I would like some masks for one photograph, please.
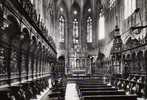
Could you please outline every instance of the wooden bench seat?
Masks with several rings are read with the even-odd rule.
[[[55,92],[59,92],[57,91],[61,92],[65,92],[65,89],[63,88],[59,88],[57,89],[53,89],[50,91]]]
[[[85,82],[83,83],[76,83],[79,85],[105,85],[107,84],[99,83],[89,83]]]
[[[107,91],[111,90],[112,91],[113,90],[114,91],[118,90],[115,88],[80,88],[80,91]]]
[[[80,88],[106,88],[111,87],[113,86],[101,85],[79,85]]]
[[[76,83],[78,84],[82,84],[86,83],[89,84],[87,83],[92,84],[90,83],[95,84],[104,84],[101,80],[95,79],[96,80],[93,79],[89,80],[88,78],[87,80],[85,79],[83,80],[77,80]]]
[[[51,97],[53,98],[49,98],[49,100],[65,100],[64,97]]]
[[[51,97],[50,98],[54,97],[63,96],[65,95],[65,93],[59,92],[53,92],[47,96]]]
[[[94,95],[90,96],[83,96],[81,100],[137,100],[137,96],[135,95]]]
[[[65,94],[65,90],[52,90],[52,92],[64,92]]]
[[[125,92],[123,91],[82,91],[81,94],[81,96],[85,96],[94,95],[125,95]]]

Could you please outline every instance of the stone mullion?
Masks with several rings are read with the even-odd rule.
[[[40,69],[39,70],[40,66],[40,52],[38,55],[38,61],[37,65],[38,63],[37,68],[37,77],[39,77]]]
[[[44,73],[46,73],[46,66],[47,68],[46,61],[46,52],[45,50],[44,62]]]
[[[122,55],[121,62],[121,71],[123,75],[124,64],[125,66],[125,60],[123,59],[125,59]],[[109,61],[108,62],[108,66],[110,66]]]
[[[43,64],[42,71],[42,75],[44,75],[45,63],[45,53],[44,51],[43,58]]]
[[[39,64],[38,68],[39,72],[39,76],[40,76],[41,70],[41,61],[42,51],[40,51],[39,60]]]
[[[33,46],[31,54],[31,68],[32,74],[31,72],[32,76],[32,80],[34,78],[35,72],[34,74],[35,68],[36,54],[35,56],[36,52],[36,43],[34,43]]]
[[[36,60],[37,56],[36,53],[37,55],[36,51],[37,53],[36,48],[37,50],[36,46],[33,51],[34,51],[33,55],[34,59],[34,63],[32,67],[33,69],[33,78],[37,77],[36,76],[36,62],[37,58]]]
[[[7,72],[8,76],[7,82],[10,86],[11,82],[11,79],[10,81],[11,75],[11,71],[10,67],[11,57],[12,50],[11,46],[12,48],[11,40],[9,40],[8,45],[6,44],[7,45],[5,51],[4,50],[5,55],[4,59],[5,63],[5,67],[7,68]]]
[[[141,65],[141,60],[140,55],[137,59],[137,66],[136,70],[137,68],[137,73],[140,73]]]
[[[44,64],[43,60],[44,62],[44,51],[42,52],[41,61],[41,77],[43,74],[43,70]]]
[[[38,78],[37,77],[37,72],[38,60],[38,48],[34,49],[36,50],[34,54],[34,77]]]
[[[41,58],[42,52],[40,48],[38,58],[38,77],[40,77],[40,75],[41,69],[40,71],[41,63]]]
[[[131,72],[130,71],[130,65],[132,61],[133,60],[129,58],[131,57],[127,58],[127,65],[128,69],[127,67],[127,73]]]
[[[44,63],[44,73],[46,73],[46,66],[47,68],[46,59],[46,54],[45,52]]]
[[[126,59],[125,72],[126,76],[128,76],[129,70],[129,66],[130,68],[129,63],[130,61],[127,57]]]
[[[30,61],[29,56],[30,52],[30,48],[28,47],[26,51],[25,60],[26,73],[26,78],[28,81],[29,76],[28,78],[29,74],[29,59]]]
[[[22,45],[21,47],[22,44],[20,42],[19,47],[18,49],[17,47],[17,67],[19,71],[19,82],[21,82],[21,76],[22,72],[21,74],[22,71],[22,67],[21,69],[22,65],[21,67],[22,63]]]
[[[50,71],[49,69],[50,65],[49,67],[48,55],[47,56],[46,60],[47,62],[47,66],[48,74]]]
[[[29,78],[33,77],[31,76],[32,72],[32,66],[31,68],[32,62],[32,52],[30,47],[29,58],[29,70],[28,68],[29,74]]]
[[[47,54],[47,62],[48,72],[49,73],[50,73],[50,69],[49,60],[48,59],[49,59]]]
[[[146,72],[145,69],[145,55],[143,58],[143,71]]]
[[[38,67],[39,67],[39,50],[38,51],[36,55],[36,78],[38,76],[38,72],[39,72]],[[38,48],[39,49],[39,48]]]
[[[36,62],[36,79],[38,75],[38,69],[39,57],[37,53]]]
[[[37,70],[36,69],[37,65],[36,67],[37,63],[37,55],[36,54],[38,53],[35,53],[34,58],[34,70],[33,75],[34,73],[34,79],[36,76],[37,71],[36,73]]]
[[[43,69],[42,73],[44,76],[45,68],[45,53],[44,51],[43,62],[43,64],[42,71]]]
[[[131,72],[134,72],[134,68],[135,64],[134,66],[135,60],[135,58],[132,58],[131,63]]]
[[[20,59],[21,61],[20,57],[20,53],[18,52],[20,52],[18,47],[15,45],[14,46],[14,42],[12,46],[12,51],[10,57],[11,60],[10,63],[11,74],[11,78],[12,82],[16,80],[18,81],[20,76],[19,74],[20,74],[19,72],[20,68],[19,70],[19,66],[21,63]]]
[[[135,64],[136,62],[136,57],[133,57],[132,60],[132,67],[131,71],[133,72],[137,72],[135,71],[136,67],[135,69],[136,66]]]
[[[49,75],[51,72],[51,68],[49,60],[49,54],[47,58],[48,65]]]
[[[46,51],[46,56],[45,60],[46,64],[46,69],[45,69],[47,73],[48,71],[48,64],[47,57],[47,53]]]
[[[142,57],[141,60],[141,71],[143,74],[144,70],[144,57]]]
[[[31,77],[33,78],[34,65],[34,53],[30,52],[32,53],[31,56]]]
[[[137,72],[137,58],[135,58],[134,66],[135,64],[134,68],[135,70],[133,71]]]
[[[49,74],[49,70],[48,61],[48,57],[46,55],[46,67],[47,65],[46,69]]]
[[[40,76],[39,75],[38,72],[39,74],[39,62],[40,64],[39,60],[40,62],[39,58],[40,54],[38,53],[37,57],[36,70],[36,77]]]
[[[41,60],[41,69],[40,67],[41,71],[40,75],[41,74],[42,77],[42,73],[43,69],[42,71],[43,65],[43,53],[42,51]]]

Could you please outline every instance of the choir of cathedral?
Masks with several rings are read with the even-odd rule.
[[[147,0],[0,0],[0,97],[3,100],[68,100],[110,100],[108,99],[117,100],[147,100]]]

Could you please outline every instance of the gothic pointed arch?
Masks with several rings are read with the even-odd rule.
[[[65,59],[65,55],[62,55],[58,57],[59,62],[60,61],[64,61]]]
[[[7,34],[12,40],[12,38],[16,38],[16,36],[19,36],[21,32],[21,29],[18,21],[17,18],[16,18],[12,15],[11,14],[7,16],[8,21],[10,21],[10,23],[8,27],[8,28],[5,29],[6,33],[9,33]],[[14,31],[14,29],[15,29],[15,30]]]
[[[72,38],[73,48],[77,51],[78,51],[79,45],[79,34],[80,36],[79,32],[80,28],[79,30],[80,15],[80,8],[79,4],[75,1],[72,5],[71,8],[71,13],[70,11],[71,15],[72,20],[71,18],[72,30]]]
[[[68,18],[67,14],[68,16],[67,12],[68,13],[66,4],[65,4],[64,0],[59,0],[61,1],[57,2],[57,8],[58,12],[57,10],[58,13],[57,18],[58,26],[59,34],[59,38],[60,42],[65,42],[65,36],[66,30],[65,32],[67,24],[66,21]]]
[[[93,36],[92,32],[93,34],[92,30],[93,26],[92,28],[93,24],[92,22],[93,20],[92,15],[93,17],[92,13],[93,15],[91,1],[90,0],[86,0],[86,2],[84,6],[84,9],[83,14],[85,22],[84,20],[85,25],[84,23],[85,26],[84,27],[86,30],[85,34],[86,32],[86,41],[87,43],[91,43],[92,41],[92,36]]]
[[[81,11],[80,6],[76,1],[72,4],[71,8],[71,12],[70,12],[72,16],[72,18],[74,18],[77,17],[75,18],[80,17],[80,11],[81,13],[80,9]]]
[[[84,9],[83,14],[86,19],[88,16],[92,16],[92,8],[91,1],[90,0],[86,0],[86,1],[83,8]]]
[[[68,9],[64,0],[60,0],[57,4],[57,5],[58,19],[61,15],[64,16],[67,20],[68,14],[68,10],[67,12]]]

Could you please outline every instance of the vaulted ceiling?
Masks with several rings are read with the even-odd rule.
[[[77,15],[77,16],[82,18],[83,21],[83,18],[87,18],[88,14],[91,14],[91,18],[92,17],[97,20],[99,19],[97,19],[99,15],[99,14],[102,10],[106,2],[106,1],[110,1],[108,0],[34,0],[32,1],[36,4],[36,8],[38,12],[41,16],[41,19],[43,19],[43,21],[46,25],[48,29],[48,34],[53,37],[53,39],[55,42],[57,47],[58,47],[59,39],[58,32],[56,32],[57,29],[56,24],[58,24],[56,20],[61,16],[59,15],[63,15],[67,20],[71,18],[68,18],[74,16],[74,11],[78,11],[76,12],[80,15]]]
[[[98,9],[102,8],[101,1],[102,0],[55,0],[56,6],[59,7],[63,6],[64,4],[65,8],[68,8],[64,10],[67,10],[69,13],[74,5],[75,5],[75,9],[78,5],[81,11],[82,12],[83,12],[85,8],[90,7],[94,10],[94,9]]]

